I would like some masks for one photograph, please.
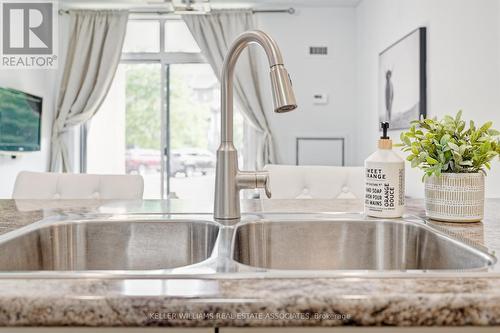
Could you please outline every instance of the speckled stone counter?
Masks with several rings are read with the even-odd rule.
[[[172,279],[0,279],[0,325],[5,326],[193,326],[207,327],[242,326],[308,326],[375,325],[421,326],[436,325],[500,325],[500,276],[496,273],[483,272],[434,277],[426,276],[403,278],[378,278],[348,277],[330,278]],[[0,200],[0,233],[4,233],[53,215],[72,213],[195,212],[210,212],[210,204],[192,203],[180,201],[102,202],[97,201],[77,202],[68,201],[54,202]],[[482,223],[457,224],[429,222],[441,229],[498,253],[500,249],[500,200],[487,200],[486,217]],[[360,211],[361,204],[355,201],[309,200],[302,201],[288,200],[258,201],[244,201],[243,210],[250,212],[262,211],[297,212]],[[408,212],[417,215],[423,215],[422,201],[409,201]]]

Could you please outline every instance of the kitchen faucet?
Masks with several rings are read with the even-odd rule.
[[[221,76],[221,142],[217,152],[215,195],[214,218],[218,220],[224,220],[236,222],[240,217],[239,190],[244,189],[264,188],[266,194],[270,199],[269,178],[267,172],[259,171],[255,172],[239,171],[237,153],[233,143],[233,77],[235,65],[240,54],[250,43],[255,43],[261,46],[266,53],[270,68],[271,84],[273,93],[274,111],[280,113],[293,110],[297,107],[289,75],[284,66],[281,53],[275,41],[267,34],[261,31],[255,30],[241,33],[232,44],[224,60]]]

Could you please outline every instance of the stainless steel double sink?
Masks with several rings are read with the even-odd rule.
[[[243,277],[254,274],[269,276],[292,276],[330,275],[365,272],[391,272],[404,275],[410,273],[488,271],[497,260],[486,251],[435,229],[422,220],[410,217],[393,220],[367,218],[360,214],[246,214],[239,223],[233,226],[228,226],[212,221],[209,215],[146,215],[142,214],[69,216],[50,218],[0,236],[0,277],[76,277],[89,276],[112,277],[191,276],[208,277],[212,276]]]

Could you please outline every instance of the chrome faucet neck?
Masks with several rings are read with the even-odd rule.
[[[221,75],[221,143],[217,152],[214,217],[218,220],[236,221],[240,218],[239,191],[245,189],[266,188],[266,194],[270,197],[267,174],[262,172],[241,172],[238,168],[237,152],[233,144],[233,99],[234,71],[236,63],[242,51],[251,43],[256,43],[264,49],[271,69],[271,80],[273,91],[273,100],[275,104],[275,112],[282,112],[296,108],[295,100],[288,75],[283,66],[283,61],[281,53],[275,41],[268,35],[261,31],[256,30],[245,32],[239,35],[230,47],[224,60]]]

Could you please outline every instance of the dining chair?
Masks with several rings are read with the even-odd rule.
[[[270,188],[272,195],[272,199],[359,199],[364,197],[364,178],[363,167],[312,166],[278,165],[266,165],[264,169],[269,172],[270,184]],[[264,194],[260,197],[266,197]]]
[[[138,175],[111,175],[81,174],[38,172],[22,171],[17,175],[12,196],[13,199],[120,199],[142,199],[144,186],[144,182],[142,176]]]

